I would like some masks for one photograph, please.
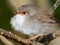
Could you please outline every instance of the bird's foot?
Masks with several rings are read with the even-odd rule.
[[[37,35],[33,37],[32,37],[28,40],[36,40],[37,38],[41,39],[43,36],[43,34],[38,34],[40,35]]]

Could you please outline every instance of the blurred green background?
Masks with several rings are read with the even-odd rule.
[[[7,30],[10,30],[10,23],[9,25],[10,18],[13,14],[12,15],[13,10],[12,12],[12,6],[11,8],[10,4],[7,3],[7,0],[0,0],[0,28],[3,28]]]
[[[10,6],[10,2],[7,0],[0,0],[0,28],[7,29],[5,30],[10,30],[11,32],[10,20],[10,19],[13,15],[14,9],[12,6],[11,4]],[[55,11],[54,15],[56,19],[60,22],[60,6],[58,6],[58,7]],[[51,6],[57,1],[55,0],[50,0]],[[0,45],[4,45],[5,44],[1,44],[2,42],[0,44]]]

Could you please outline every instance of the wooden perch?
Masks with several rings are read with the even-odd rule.
[[[14,34],[3,29],[0,29],[0,35],[2,35],[9,38],[16,40],[16,41],[21,43],[25,45],[31,45],[29,44],[34,45],[44,45],[38,42],[33,41],[33,42],[28,39],[24,39]],[[36,38],[37,38],[37,37],[36,36]]]
[[[0,35],[0,40],[6,45],[15,45],[15,44],[6,38],[4,36]],[[7,42],[8,42],[8,43],[7,44]]]
[[[20,42],[21,44],[23,44],[23,45],[45,45],[39,42],[40,41],[39,39],[38,40],[36,40],[37,38],[41,36],[37,36],[36,38],[33,38],[33,39],[25,39],[18,36],[10,32],[9,32],[3,29],[0,29],[0,35],[16,40],[15,41]],[[60,37],[60,30],[59,31],[57,31],[51,34],[51,35],[43,36],[42,40],[43,42],[47,42],[46,44],[49,42],[49,40],[46,40],[47,38],[51,37],[50,40],[52,40],[52,38],[54,39],[54,38]],[[36,39],[34,40],[34,39]],[[39,40],[39,41],[38,41]],[[48,42],[47,41],[48,41]]]

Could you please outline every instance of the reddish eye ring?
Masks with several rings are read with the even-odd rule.
[[[16,14],[22,14],[24,15],[29,12],[26,11],[20,12],[21,11],[17,11],[13,13]]]

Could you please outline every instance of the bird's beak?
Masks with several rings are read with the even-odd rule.
[[[23,13],[19,11],[16,11],[12,14],[16,15],[17,14],[21,14]]]

